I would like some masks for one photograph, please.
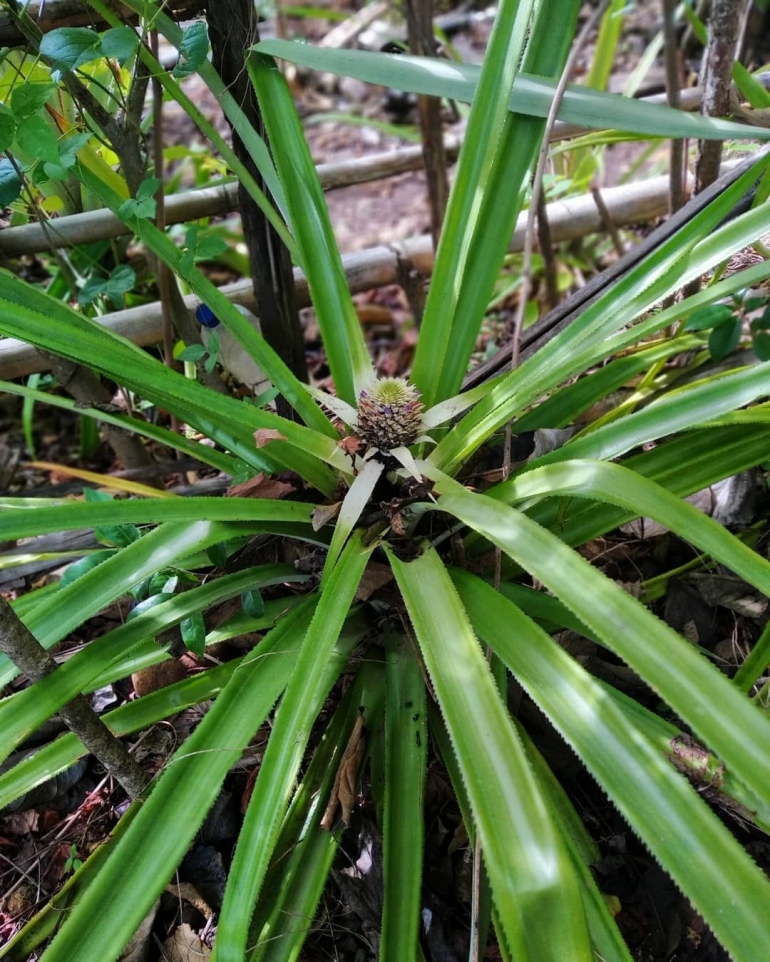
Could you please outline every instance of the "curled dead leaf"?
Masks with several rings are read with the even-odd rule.
[[[337,442],[337,446],[343,450],[347,454],[352,457],[360,450],[363,444],[360,438],[352,436],[345,436]]]
[[[132,674],[131,678],[136,696],[141,697],[175,683],[187,677],[187,670],[179,659],[171,659],[148,667]]]
[[[287,440],[287,438],[275,429],[259,429],[254,432],[254,436],[257,449],[261,448],[274,441]]]
[[[293,485],[267,476],[261,472],[242,483],[233,486],[226,491],[226,496],[232,497],[272,499],[281,499],[293,493],[295,489]]]
[[[169,883],[166,888],[167,891],[178,899],[183,899],[188,902],[200,912],[207,921],[214,915],[213,910],[203,898],[194,885],[188,882],[177,883]]]
[[[164,958],[172,962],[199,962],[210,958],[211,950],[198,936],[189,924],[185,923],[177,927],[163,944]]]
[[[315,508],[311,515],[311,523],[314,531],[318,531],[338,515],[343,502],[337,502],[329,505],[320,505]]]
[[[342,756],[329,800],[320,824],[321,828],[330,832],[334,826],[338,805],[341,810],[341,819],[345,826],[349,825],[351,813],[357,797],[356,786],[358,771],[365,748],[364,719],[363,714],[359,712],[354,727]]]
[[[392,581],[394,576],[391,567],[387,565],[375,562],[369,562],[359,583],[354,600],[357,602],[366,602],[380,588]]]

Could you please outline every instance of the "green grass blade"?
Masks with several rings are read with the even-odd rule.
[[[607,693],[603,687],[517,609],[487,585],[467,573],[456,572],[452,576],[478,630],[502,658],[569,744],[573,747],[659,861],[697,907],[734,959],[749,962],[756,958],[756,946],[766,930],[764,907],[770,897],[770,883],[740,845],[683,777]]]
[[[711,268],[740,248],[754,241],[765,229],[764,211],[752,211],[722,228],[715,230],[720,221],[756,179],[767,158],[763,157],[759,164],[754,164],[710,204],[669,240],[645,258],[609,291],[588,306],[583,313],[511,374],[495,383],[489,392],[435,448],[428,459],[449,474],[496,430],[547,392],[599,361],[611,356],[628,343],[650,334],[666,322],[657,318],[622,331],[642,313],[683,284]],[[770,271],[770,266],[762,265],[762,270]]]
[[[763,798],[770,783],[770,722],[711,664],[694,647],[555,536],[519,512],[483,495],[472,495],[455,482],[447,478],[436,483],[441,496],[439,507],[479,532],[537,578],[580,617],[595,634],[646,681],[724,761],[758,798]]]
[[[738,370],[726,375],[675,391],[644,408],[579,437],[532,463],[533,467],[569,459],[588,458],[611,459],[652,440],[656,440],[696,426],[700,423],[712,420],[770,394],[770,362]]]
[[[417,950],[420,924],[424,831],[424,793],[427,757],[427,711],[425,687],[420,667],[404,636],[389,635],[386,639],[387,665],[387,692],[385,712],[385,788],[383,834],[384,901],[379,962],[395,962],[414,957]]]
[[[472,630],[464,608],[437,553],[426,547],[421,557],[407,564],[391,555],[391,563],[453,744],[479,833],[494,900],[508,948],[517,960],[575,960],[592,959],[577,880],[560,836],[549,815],[480,646]]]
[[[593,53],[590,69],[585,80],[585,86],[597,90],[605,90],[613,66],[623,24],[623,12],[626,6],[625,0],[611,0],[609,7],[603,15],[595,49]]]
[[[257,944],[248,962],[294,962],[299,957],[304,940],[313,925],[313,917],[338,847],[339,835],[321,828],[320,824],[341,760],[359,713],[364,716],[367,730],[372,730],[380,720],[384,682],[380,664],[365,663],[329,723],[292,801],[282,826],[274,857],[252,923],[249,944]]]
[[[252,53],[248,61],[248,69],[258,97],[274,158],[283,186],[292,228],[309,285],[337,394],[350,404],[355,405],[361,390],[374,376],[368,350],[349,290],[322,189],[291,95],[285,80],[272,59]]]
[[[260,584],[281,583],[289,577],[284,566],[267,566],[259,572],[253,570],[225,577],[183,593],[144,612],[125,624],[104,635],[90,646],[82,650],[34,685],[0,701],[0,730],[2,737],[0,756],[4,758],[49,717],[83,690],[87,690],[91,682],[108,668],[116,659],[125,657],[134,645],[159,634],[167,628],[219,601],[226,600]]]
[[[533,470],[497,489],[501,499],[509,504],[550,496],[570,496],[605,501],[643,516],[651,517],[717,560],[766,595],[770,597],[770,563],[711,518],[657,484],[620,465],[588,460],[572,460]]]
[[[524,199],[526,182],[539,150],[545,126],[545,120],[502,111],[502,124],[490,144],[467,136],[464,150],[488,156],[489,172],[477,182],[456,179],[453,192],[461,190],[463,183],[478,208],[475,231],[470,224],[461,235],[469,250],[462,273],[457,273],[451,261],[446,271],[438,255],[423,319],[411,377],[419,386],[436,381],[435,392],[426,396],[429,404],[453,396],[459,391]],[[559,77],[567,59],[579,6],[578,0],[560,0],[539,5],[528,39],[523,68],[543,77]],[[447,291],[457,292],[454,313]],[[479,112],[487,104],[480,93],[476,101]],[[443,363],[440,370],[435,363],[442,351]]]
[[[516,420],[516,433],[535,430],[539,428],[558,428],[574,423],[580,415],[597,402],[608,397],[636,376],[649,370],[656,364],[678,353],[696,350],[703,346],[703,339],[695,336],[685,335],[666,340],[652,347],[615,359],[600,369],[558,390],[548,399]]]
[[[96,408],[84,407],[74,400],[5,381],[0,381],[0,392],[13,394],[51,406],[74,412],[83,417],[90,418],[102,423],[109,424],[148,438],[200,461],[228,474],[233,474],[237,469],[236,459],[207,445],[192,441],[183,436],[136,417],[112,414]]]
[[[631,955],[626,945],[591,872],[591,866],[601,861],[598,847],[590,836],[566,793],[523,727],[518,723],[517,729],[539,784],[541,792],[553,811],[554,818],[559,826],[581,883],[581,892],[590,936],[595,952],[603,962],[632,962]]]
[[[255,48],[258,52],[324,72],[329,72],[411,92],[473,103],[477,93],[480,70],[477,66],[449,62],[444,60],[352,50],[335,50],[316,47],[306,43],[276,39],[262,40]],[[733,122],[704,117],[669,107],[593,90],[576,85],[569,85],[558,115],[561,120],[595,129],[616,129],[634,133],[669,138],[770,140],[770,130]],[[518,75],[510,100],[509,110],[546,118],[557,84],[536,77]]]
[[[5,271],[0,271],[0,332],[14,336],[58,355],[88,366],[173,412],[259,469],[271,471],[275,464],[285,463],[330,494],[336,485],[336,479],[325,466],[314,462],[319,457],[344,468],[345,462],[331,437],[208,389],[165,366],[132,343]],[[260,429],[275,431],[287,441],[277,441],[257,451],[253,433]],[[314,421],[320,417],[327,432],[334,429],[300,384],[300,392],[312,409]],[[290,459],[284,446],[288,442],[293,450]],[[211,285],[218,299],[228,300]],[[173,248],[175,257],[180,255],[170,240],[164,237]],[[256,338],[250,325],[235,311]]]
[[[128,225],[146,245],[189,285],[190,289],[210,308],[221,322],[235,337],[249,355],[253,357],[269,379],[308,425],[318,431],[331,435],[332,431],[328,421],[309,396],[303,385],[265,340],[219,289],[195,265],[189,266],[183,260],[183,253],[166,234],[158,229],[150,219],[141,217],[121,217],[120,210],[123,200],[110,188],[84,167],[78,165],[75,169],[84,186],[108,208]]]
[[[126,593],[130,587],[174,561],[178,561],[195,551],[201,550],[227,538],[231,532],[227,526],[206,521],[196,521],[191,523],[165,525],[137,540],[70,584],[40,599],[37,605],[24,616],[25,624],[45,648],[50,648],[103,608]],[[19,673],[3,654],[0,658],[0,687],[6,684]]]
[[[177,521],[191,523],[202,517],[211,522],[270,522],[276,524],[308,524],[314,506],[298,502],[261,499],[200,497],[181,498],[176,499],[150,500],[127,500],[107,502],[69,502],[54,506],[37,507],[31,504],[22,509],[0,508],[0,539],[7,540],[30,537],[49,532],[131,523],[140,524],[171,522]]]
[[[739,429],[723,428],[691,433],[663,444],[652,450],[628,459],[624,463],[626,467],[664,487],[673,494],[684,497],[734,474],[754,467],[766,459],[766,427],[747,426]],[[637,513],[605,504],[590,504],[577,500],[565,506],[563,501],[551,500],[533,505],[527,512],[532,519],[556,532],[565,543],[573,545],[582,544],[631,520]],[[489,496],[495,496],[495,489],[490,489]]]
[[[445,391],[445,368],[457,320],[458,301],[465,281],[472,244],[478,231],[485,228],[481,220],[482,200],[495,165],[514,79],[520,64],[534,2],[530,0],[503,0],[499,6],[481,70],[475,106],[471,110],[437,249],[433,280],[428,293],[419,340],[411,377],[421,392],[428,407],[456,393],[459,385]],[[519,169],[519,181],[510,185],[510,197],[515,207],[530,157]],[[495,262],[490,268],[496,273],[499,265]]]
[[[234,674],[194,733],[171,759],[129,827],[112,851],[97,878],[77,903],[45,955],[47,962],[91,962],[95,959],[116,958],[151,907],[185,853],[217,795],[227,773],[269,713],[286,682],[294,662],[296,647],[314,608],[313,599],[287,616],[246,659],[239,671]],[[349,652],[349,647],[328,661],[324,669],[336,674]],[[174,812],[173,821],[168,818],[169,810]]]
[[[324,668],[348,613],[372,548],[363,548],[359,537],[354,537],[345,548],[335,569],[324,588],[314,617],[301,646],[294,671],[275,717],[273,729],[249,805],[232,865],[229,883],[222,909],[213,959],[219,962],[241,962],[246,950],[250,919],[272,855],[314,721],[334,680]]]
[[[101,716],[102,721],[119,737],[139,731],[185,709],[217,696],[235,670],[240,666],[242,659],[235,659],[137,699]],[[66,769],[88,752],[74,733],[68,732],[19,761],[11,768],[0,775],[0,809]]]
[[[231,675],[242,663],[242,659],[235,659],[127,703],[101,716],[112,732],[120,736],[140,731],[173,714],[217,696]],[[74,734],[67,733],[37,750],[0,776],[0,808],[64,770],[88,752]],[[169,651],[149,638],[110,663],[109,669],[101,673],[84,688],[87,692],[119,680],[134,672],[169,659]],[[302,596],[295,596],[290,606],[284,598],[267,602],[265,615],[260,619],[237,616],[227,621],[233,629],[217,628],[206,636],[206,645],[249,631],[266,631],[272,629],[280,618],[303,601]],[[252,569],[255,576],[250,582],[248,574],[241,583],[248,589],[259,583],[259,569]]]

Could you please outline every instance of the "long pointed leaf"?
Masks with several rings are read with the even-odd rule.
[[[252,53],[249,58],[248,69],[257,93],[276,164],[283,186],[294,235],[308,281],[337,393],[350,404],[356,404],[360,392],[374,375],[368,351],[349,290],[322,189],[292,98],[285,80],[272,59]]]
[[[479,78],[478,101],[471,111],[438,245],[433,280],[429,290],[412,376],[428,406],[455,394],[460,385],[453,380],[453,390],[446,387],[445,368],[451,356],[450,346],[457,323],[456,312],[465,280],[471,249],[477,232],[485,226],[481,220],[483,198],[496,162],[514,78],[519,67],[534,2],[530,0],[501,0]],[[515,209],[529,157],[519,170],[519,182],[509,185],[511,205]],[[461,357],[465,353],[460,345]]]
[[[331,50],[293,41],[270,39],[261,41],[255,49],[262,53],[325,72],[330,72],[411,92],[470,102],[477,96],[480,70],[477,66],[406,55],[399,56],[352,50]],[[616,128],[637,133],[670,138],[770,140],[770,130],[701,116],[672,108],[594,90],[578,85],[569,85],[558,115],[564,121],[598,129]],[[510,110],[547,118],[554,95],[555,83],[530,76],[518,75],[510,100]]]
[[[483,850],[493,895],[509,949],[518,962],[588,960],[592,958],[577,880],[560,836],[540,796],[521,745],[516,736],[480,646],[448,574],[435,551],[426,547],[422,556],[407,565],[391,554],[391,562],[458,758]]]
[[[343,552],[335,569],[325,586],[315,615],[302,644],[294,671],[276,715],[273,729],[249,805],[232,866],[229,883],[222,909],[214,955],[216,962],[242,962],[246,949],[251,915],[272,855],[314,720],[333,681],[323,670],[345,620],[372,548],[362,547],[360,538],[354,537]]]
[[[540,527],[522,513],[482,495],[473,495],[449,478],[439,480],[436,487],[442,494],[439,507],[478,531],[535,576],[576,613],[607,645],[643,678],[733,770],[758,799],[765,797],[770,779],[770,721],[711,664],[696,649],[622,589],[596,569],[554,535]]]
[[[312,601],[291,613],[263,641],[231,679],[195,732],[171,759],[154,788],[92,884],[74,908],[43,958],[48,962],[89,962],[116,958],[166,884],[184,854],[219,791],[225,775],[268,714],[285,683],[302,630],[307,623],[313,607]],[[347,639],[340,656],[330,659],[323,669],[335,676],[358,636]],[[166,816],[170,809],[176,814],[171,824]]]
[[[387,692],[385,714],[385,791],[383,833],[384,902],[379,962],[395,962],[414,957],[417,950],[420,921],[424,835],[424,792],[427,756],[427,711],[425,686],[419,665],[405,638],[392,635],[386,638],[387,660]]]
[[[475,624],[565,738],[571,744],[657,858],[697,906],[734,959],[749,962],[756,958],[756,946],[766,930],[765,907],[770,896],[770,882],[672,764],[634,725],[598,682],[509,602],[474,576],[458,571],[452,574]]]

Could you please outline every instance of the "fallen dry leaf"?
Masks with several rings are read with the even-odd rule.
[[[318,531],[338,515],[343,502],[337,502],[329,505],[320,505],[315,508],[311,515],[311,524],[314,531]]]
[[[332,831],[338,806],[341,808],[341,818],[346,827],[349,825],[350,815],[356,800],[356,785],[358,770],[365,748],[364,723],[363,714],[359,712],[353,729],[342,757],[328,803],[320,824],[321,828],[327,831]]]
[[[211,958],[211,950],[197,935],[188,923],[182,923],[163,943],[164,958],[170,962],[199,962]]]
[[[28,811],[10,814],[4,817],[0,823],[2,830],[10,835],[21,836],[37,832],[40,818],[39,812],[35,810]]]
[[[259,429],[254,432],[254,436],[257,449],[261,448],[274,441],[287,440],[277,429]]]
[[[356,305],[356,312],[360,322],[364,323],[381,324],[393,324],[393,313],[390,308],[375,304],[364,304],[362,305]]]
[[[177,659],[171,659],[148,667],[132,674],[131,678],[136,696],[141,697],[168,686],[187,677],[187,671],[183,664]]]
[[[394,576],[391,568],[389,565],[373,562],[369,562],[359,583],[354,600],[357,602],[366,602],[380,588],[392,581]]]
[[[265,499],[282,499],[295,491],[294,486],[286,482],[271,478],[260,472],[253,477],[242,483],[231,487],[225,492],[226,496],[247,498],[252,497],[257,497]]]
[[[360,438],[352,436],[345,436],[337,442],[337,446],[350,456],[354,455],[359,451],[363,444]]]

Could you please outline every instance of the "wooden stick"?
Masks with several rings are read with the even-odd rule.
[[[409,238],[391,247],[380,246],[342,256],[349,287],[355,293],[399,282],[399,268],[411,263],[416,271],[428,277],[433,269],[432,243],[429,234]],[[658,177],[638,184],[609,188],[602,194],[617,226],[653,220],[667,213],[669,177]],[[591,195],[552,202],[548,206],[548,219],[554,243],[570,240],[603,230],[602,221]],[[161,335],[161,313],[159,303],[150,304],[102,316],[98,322],[141,345],[157,344]],[[11,379],[48,369],[34,348],[16,339],[0,339],[0,379]],[[224,286],[222,290],[234,303],[243,305],[258,314],[250,281],[242,280]],[[523,247],[527,216],[525,212],[520,215],[509,247],[510,251],[520,251]],[[300,307],[310,303],[307,281],[299,270],[295,269],[294,276]],[[199,302],[196,296],[188,295],[184,303],[193,311]]]
[[[52,219],[43,225],[35,223],[0,230],[0,252],[10,258],[50,250],[51,246],[72,246],[129,234],[131,230],[109,210],[98,210]],[[405,147],[397,150],[339,162],[318,165],[317,170],[323,189],[327,191],[374,181],[407,172],[419,170],[423,165],[421,147]],[[230,184],[184,192],[167,197],[165,204],[167,225],[226,214],[237,209],[238,184]],[[551,143],[586,133],[586,128],[557,121],[549,139]],[[701,101],[701,87],[680,90],[681,108],[685,110],[697,110]],[[454,161],[459,154],[460,140],[451,136],[445,136],[444,147],[448,161]],[[665,95],[654,95],[643,100],[652,103],[665,103]]]
[[[51,246],[72,246],[132,233],[130,229],[109,210],[98,210],[52,219],[43,224],[33,223],[0,231],[0,249],[8,258],[50,250]],[[408,147],[399,150],[330,164],[322,164],[317,167],[323,190],[332,190],[376,180],[419,169],[422,165],[421,147]],[[238,184],[231,184],[194,190],[168,196],[165,201],[166,224],[170,224],[227,214],[237,209]],[[455,137],[445,137],[445,148],[450,159],[455,160],[459,152],[460,142]]]

